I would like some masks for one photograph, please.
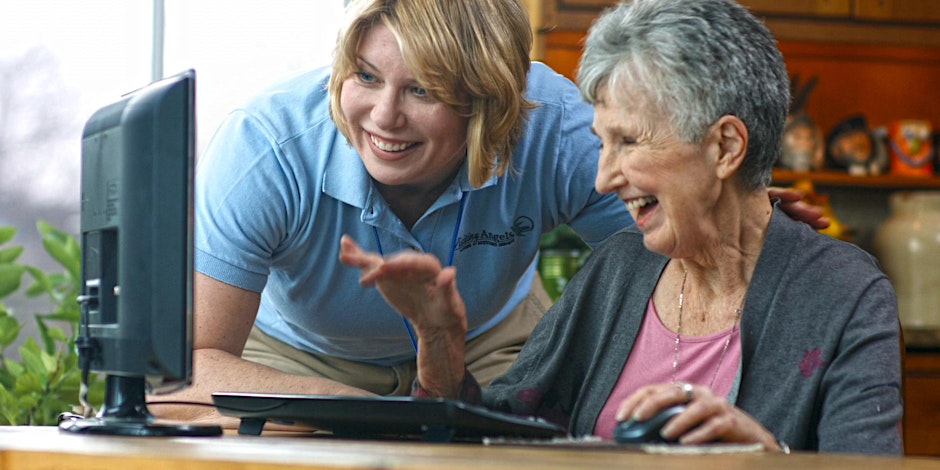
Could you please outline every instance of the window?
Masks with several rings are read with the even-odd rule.
[[[155,18],[163,10],[163,77],[193,67],[197,73],[197,157],[226,113],[269,82],[293,72],[329,63],[343,9],[342,0],[31,0],[0,2],[0,225],[12,225],[20,229],[14,242],[26,248],[19,261],[48,270],[62,269],[44,253],[35,225],[40,218],[69,233],[79,232],[79,187],[82,126],[95,110],[152,81]],[[23,315],[45,307],[30,299],[9,298],[6,306]],[[33,321],[23,321],[27,329],[34,328]],[[20,337],[32,336],[27,330]]]
[[[43,260],[31,258],[42,252],[34,226],[39,218],[69,232],[78,233],[80,150],[81,128],[94,110],[151,81],[154,49],[154,19],[163,10],[163,77],[193,67],[197,73],[197,157],[226,113],[271,81],[299,70],[329,64],[343,8],[343,0],[82,0],[32,0],[0,3],[0,208],[0,224],[20,227],[16,242],[27,246],[22,262],[43,266]]]
[[[191,67],[197,70],[197,148],[203,148],[225,115],[268,83],[289,74],[329,63],[343,12],[343,0],[217,0],[166,0],[165,54],[164,69],[166,76]]]

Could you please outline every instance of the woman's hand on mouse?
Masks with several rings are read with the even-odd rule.
[[[683,382],[650,385],[642,387],[622,402],[616,416],[618,420],[634,419],[643,421],[650,418],[666,407],[678,404],[686,404],[686,410],[669,421],[662,429],[663,438],[678,440],[682,444],[703,444],[715,441],[746,444],[761,443],[767,451],[780,451],[777,440],[763,425],[747,413],[729,402],[725,397],[715,394],[710,388],[700,385],[693,385]]]

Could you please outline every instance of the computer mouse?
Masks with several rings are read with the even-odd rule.
[[[648,419],[643,421],[637,421],[632,418],[618,423],[615,427],[613,434],[614,440],[619,443],[673,443],[677,441],[664,439],[660,434],[662,427],[672,418],[686,409],[685,404],[680,404],[667,407],[661,410],[656,414]]]

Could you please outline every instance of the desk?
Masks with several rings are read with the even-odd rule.
[[[669,470],[708,469],[842,469],[847,470],[940,469],[940,459],[924,457],[876,457],[853,455],[798,453],[790,455],[758,453],[699,455],[666,455],[614,449],[485,446],[481,444],[447,444],[393,441],[361,441],[286,434],[254,436],[231,435],[197,438],[169,438],[90,436],[62,433],[55,427],[0,427],[0,470],[88,470],[154,470],[177,469],[184,470],[228,469],[247,470],[338,469],[481,469],[485,470],[653,468]]]

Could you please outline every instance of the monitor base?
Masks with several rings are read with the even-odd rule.
[[[58,426],[61,431],[79,434],[98,435],[143,436],[156,437],[179,436],[191,437],[218,436],[222,434],[221,426],[209,425],[195,425],[187,423],[161,422],[143,419],[137,420],[132,420],[120,418],[95,418],[66,418],[60,421]]]
[[[219,425],[196,425],[188,422],[157,419],[147,409],[144,378],[112,375],[107,375],[105,379],[105,401],[102,411],[96,416],[85,417],[70,412],[60,413],[58,421],[59,430],[79,434],[163,437],[168,436],[217,436],[223,434]]]

